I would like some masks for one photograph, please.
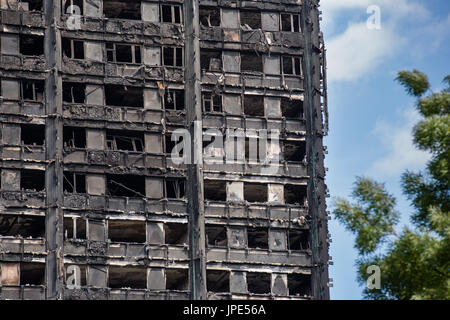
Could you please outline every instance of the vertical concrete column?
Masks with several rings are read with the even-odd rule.
[[[185,90],[186,124],[191,136],[192,163],[187,165],[187,176],[188,174],[187,186],[189,226],[190,270],[189,278],[191,295],[192,300],[202,300],[207,298],[206,291],[206,260],[205,237],[204,201],[203,180],[202,123],[201,86],[199,28],[199,5],[198,0],[186,0],[184,3],[185,41],[184,53],[185,59]]]
[[[45,139],[46,149],[46,158],[48,162],[45,179],[47,212],[46,217],[46,248],[47,252],[46,261],[46,299],[61,299],[62,297],[64,278],[63,272],[64,268],[63,253],[63,212],[62,208],[63,200],[63,171],[62,167],[63,135],[63,127],[61,119],[62,115],[62,80],[59,71],[61,68],[61,35],[56,22],[60,20],[61,8],[61,1],[44,0],[43,5],[45,17],[45,26],[44,51],[46,58],[46,64],[47,76],[45,86],[46,114],[47,114],[46,125],[46,135]]]

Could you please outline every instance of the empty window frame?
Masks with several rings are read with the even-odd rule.
[[[299,14],[285,13],[281,13],[281,20],[280,18],[281,26],[281,31],[290,32],[301,32],[300,23],[300,16]]]
[[[86,132],[84,128],[72,127],[64,127],[63,130],[63,143],[65,148],[78,148],[82,149],[86,148]]]
[[[267,273],[253,272],[247,272],[247,288],[249,293],[258,294],[270,294],[271,292],[271,274]]]
[[[45,263],[20,263],[20,285],[45,285]]]
[[[268,243],[268,228],[248,228],[247,230],[248,244],[248,248],[257,249],[267,249],[269,248]]]
[[[286,204],[290,204],[304,206],[307,196],[307,186],[305,185],[290,185],[286,184],[284,187],[284,192],[285,202]]]
[[[261,13],[256,11],[251,11],[241,10],[240,13],[240,20],[241,26],[247,26],[251,28],[252,29],[261,29]]]
[[[44,38],[43,36],[31,35],[25,35],[21,34],[20,37],[20,52],[22,55],[31,56],[39,56],[44,54]]]
[[[142,60],[141,55],[141,46],[139,45],[122,44],[112,43],[106,43],[107,61],[109,62],[120,63],[141,64]]]
[[[64,217],[64,239],[67,240],[72,239],[85,240],[87,239],[86,234],[87,236],[87,227],[86,229],[87,222],[88,221],[83,218],[79,217]]]
[[[45,142],[45,125],[23,124],[21,126],[21,143],[22,145],[33,146],[43,146]]]
[[[179,269],[167,268],[165,269],[166,277],[166,290],[172,290],[183,291],[188,290],[189,284],[188,269]]]
[[[205,200],[214,201],[225,201],[227,200],[226,189],[226,181],[224,180],[213,180],[205,179],[204,182],[204,196]]]
[[[10,286],[45,285],[45,263],[29,263],[25,262],[19,263],[1,263],[1,286]]]
[[[0,236],[18,237],[27,238],[45,238],[45,217],[41,216],[18,215],[0,214]]]
[[[203,108],[205,112],[209,112],[214,113],[214,112],[221,113],[222,111],[222,95],[213,93],[211,92],[204,92],[202,98],[203,96]]]
[[[185,223],[164,223],[165,244],[172,245],[186,245],[188,242],[188,225]]]
[[[143,147],[144,136],[142,132],[123,131],[113,130],[107,130],[106,137],[107,149],[112,150],[130,151],[139,152],[143,152],[144,145]]]
[[[304,117],[304,112],[303,101],[301,100],[297,100],[286,98],[281,98],[281,108],[282,116],[287,118],[296,119],[303,119]]]
[[[136,267],[124,266],[126,267],[118,266],[109,266],[108,275],[109,284],[108,287],[114,289],[126,288],[139,289],[147,289],[147,267]]]
[[[106,18],[126,19],[133,20],[141,20],[141,1],[117,0],[103,0],[103,11]]]
[[[208,247],[209,246],[218,247],[227,247],[227,230],[225,226],[217,225],[206,225],[205,227]]]
[[[38,102],[42,102],[44,97],[44,95],[45,81],[41,80],[22,80],[21,83],[21,95],[23,100]]]
[[[267,202],[267,184],[254,183],[244,182],[244,200],[251,203],[262,203]]]
[[[219,270],[208,270],[206,271],[207,283],[207,290],[210,292],[221,293],[225,293],[230,291],[230,273],[229,271]]]
[[[260,55],[256,52],[241,52],[241,72],[257,72],[262,73],[263,71],[263,67],[262,56]]]
[[[45,188],[45,171],[25,169],[21,171],[20,184],[21,191],[22,190],[31,191],[35,191],[39,192],[44,190]]]
[[[169,4],[161,4],[161,22],[167,23],[182,24],[183,16],[182,6],[181,5]]]
[[[179,47],[163,47],[163,64],[164,66],[173,67],[183,67],[184,63],[183,48]]]
[[[244,114],[251,116],[264,116],[264,98],[263,96],[251,95],[244,95]]]
[[[289,141],[283,141],[283,153],[284,161],[293,162],[301,162],[304,160],[306,153],[306,141],[287,140]]]
[[[203,50],[205,49],[201,50],[200,55],[201,69],[205,71],[219,72],[222,71],[222,52],[217,50]]]
[[[145,221],[140,221],[118,220],[108,220],[108,239],[113,242],[143,243],[145,243],[146,239],[146,225]]]
[[[143,99],[143,88],[139,87],[126,86],[118,85],[105,85],[105,89],[106,105],[111,106],[133,107],[136,108],[143,108],[144,104]]]
[[[300,76],[302,75],[301,66],[301,59],[300,57],[292,56],[283,56],[282,59],[282,68],[283,74],[288,75],[293,75]]]
[[[185,195],[185,179],[179,178],[169,178],[165,180],[166,194],[166,198],[173,199],[184,199]]]
[[[70,15],[83,15],[84,13],[84,0],[63,0],[64,4],[64,13]]]
[[[167,110],[184,110],[185,108],[185,94],[184,90],[172,89],[166,89],[164,95],[164,109]]]
[[[72,103],[85,103],[86,97],[86,86],[84,83],[64,82],[63,83],[63,102]]]
[[[145,176],[129,175],[107,175],[107,193],[109,196],[130,197],[145,197]]]
[[[22,11],[41,11],[42,9],[43,1],[41,0],[20,0],[22,1],[18,2],[18,9]]]
[[[218,7],[208,7],[200,6],[199,17],[201,26],[208,27],[219,26],[221,25],[220,8]]]
[[[67,38],[63,38],[62,41],[62,49],[64,56],[70,59],[84,59],[84,41],[80,40],[71,39]]]
[[[287,278],[289,293],[289,295],[294,296],[310,296],[311,294],[311,275],[303,274],[288,274]]]
[[[66,172],[68,171],[64,172],[64,179],[63,188],[64,192],[71,193],[79,193],[83,194],[86,193],[86,178],[85,174],[72,172]]]
[[[288,238],[289,250],[306,250],[310,248],[309,243],[309,231],[307,230],[300,230],[290,229],[288,232]]]

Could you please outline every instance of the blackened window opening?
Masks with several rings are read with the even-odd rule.
[[[252,29],[261,29],[261,14],[260,12],[250,11],[245,11],[241,10],[240,13],[240,19],[241,25],[245,27],[246,26],[250,27]]]
[[[285,13],[287,14],[282,13],[281,16],[281,31],[290,32],[300,32],[300,18],[299,14],[291,14]]]
[[[283,141],[283,152],[282,152],[285,161],[294,162],[301,162],[304,160],[306,153],[306,141]]]
[[[86,148],[86,132],[84,128],[72,127],[64,127],[63,130],[63,143],[65,148],[78,148],[82,149]]]
[[[263,67],[262,56],[255,52],[241,52],[241,72],[255,72],[262,73],[263,71]]]
[[[309,231],[307,230],[300,230],[290,229],[288,233],[289,250],[306,250],[310,248],[309,243]]]
[[[126,19],[133,20],[141,20],[141,1],[117,0],[103,0],[103,11],[106,18]]]
[[[222,111],[222,95],[209,92],[205,92],[204,94],[203,92],[203,103],[204,111],[207,112],[216,112],[221,113]]]
[[[282,57],[282,66],[283,74],[288,75],[292,75],[301,76],[301,61],[300,57],[287,56],[283,56],[285,57]]]
[[[20,35],[20,52],[22,55],[31,56],[39,56],[44,54],[44,38],[43,36],[31,35]]]
[[[207,283],[207,289],[209,292],[224,293],[229,292],[230,290],[230,284],[229,286],[230,278],[230,273],[229,271],[217,270],[208,270],[206,271]]]
[[[21,175],[20,184],[21,190],[33,191],[37,191],[39,192],[44,190],[45,188],[45,171],[25,169],[21,171]]]
[[[121,44],[111,43],[107,43],[106,45],[107,57],[107,61],[110,62],[124,63],[141,64],[141,47],[138,45]]]
[[[63,101],[69,103],[85,103],[86,97],[86,85],[83,83],[63,82]]]
[[[70,59],[84,59],[85,55],[84,54],[84,42],[81,40],[77,40],[65,38],[63,38],[62,41],[62,49],[64,56]]]
[[[22,80],[22,96],[23,100],[33,101],[38,102],[42,102],[44,97],[44,95],[45,81],[41,80]]]
[[[144,143],[143,145],[144,138],[144,134],[141,132],[126,131],[114,130],[107,130],[106,135],[107,148],[110,150],[133,151],[136,152],[143,152],[144,148]]]
[[[201,54],[200,60],[201,64],[201,69],[207,71],[220,72],[222,69],[222,53],[221,51],[213,50],[201,50],[200,54]]]
[[[107,191],[108,195],[112,196],[129,197],[145,197],[145,179],[143,176],[131,175],[107,175]]]
[[[208,246],[221,247],[227,247],[227,230],[225,226],[215,225],[207,225],[205,226],[207,242]]]
[[[163,47],[163,64],[164,66],[177,67],[183,67],[183,49],[180,47]]]
[[[281,106],[282,116],[287,118],[298,119],[303,119],[304,117],[304,112],[303,101],[286,98],[282,98],[281,101]]]
[[[43,146],[45,142],[45,125],[23,124],[21,126],[21,140],[23,145],[36,146]]]
[[[307,186],[305,185],[288,185],[288,184],[284,186],[284,191],[285,203],[288,204],[299,205],[304,206],[305,204],[306,199],[307,195]]]
[[[138,221],[116,220],[108,220],[108,239],[114,242],[142,243],[145,243],[146,239],[146,225],[145,221]]]
[[[64,172],[64,179],[63,188],[64,192],[71,193],[86,193],[86,179],[85,174],[80,173],[68,172]]]
[[[257,249],[267,249],[269,248],[268,243],[268,229],[266,228],[248,228],[247,230],[248,242],[248,248]]]
[[[161,22],[168,23],[181,24],[182,22],[182,6],[178,5],[174,5],[164,4],[162,5],[161,6]]]
[[[22,237],[25,238],[31,237],[32,238],[43,238],[45,235],[45,217],[38,216],[20,215],[16,215],[2,214],[0,217],[0,236]]]
[[[268,273],[247,272],[247,285],[248,291],[249,293],[260,294],[269,294],[271,291],[271,275]]]
[[[244,199],[249,202],[252,203],[262,203],[267,202],[267,184],[251,183],[244,182]]]
[[[185,95],[184,90],[172,89],[166,89],[165,93],[164,94],[164,108],[167,110],[183,110],[185,109],[184,105],[185,101],[184,102]]]
[[[288,274],[288,283],[289,295],[294,296],[310,296],[311,294],[311,275],[301,274]]]
[[[226,181],[224,180],[204,180],[204,196],[206,200],[213,201],[226,201],[227,196],[226,193]]]
[[[140,87],[125,86],[117,85],[105,85],[106,105],[111,106],[118,106],[139,108],[143,108],[144,103],[143,100],[143,89]]]
[[[205,27],[207,27],[220,26],[221,24],[220,12],[220,8],[216,7],[208,7],[200,6],[200,10],[199,14],[200,24]]]
[[[185,180],[183,179],[178,178],[174,179],[168,178],[170,179],[166,179],[165,183],[166,187],[166,197],[172,199],[183,199],[185,196]]]

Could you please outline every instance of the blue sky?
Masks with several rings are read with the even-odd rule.
[[[402,214],[401,228],[409,223],[408,217],[412,210],[400,187],[400,176],[407,169],[416,171],[424,169],[430,156],[418,150],[412,145],[412,127],[421,119],[414,107],[415,100],[407,95],[402,87],[394,81],[397,71],[418,69],[427,74],[434,90],[443,88],[442,80],[450,71],[450,0],[320,0],[323,14],[322,28],[327,46],[330,125],[330,133],[326,140],[329,152],[325,162],[328,168],[327,183],[332,197],[348,197],[356,176],[367,176],[386,183],[387,188],[397,198],[399,210]],[[329,250],[335,264],[330,267],[330,277],[334,279],[331,294],[331,299],[362,299],[362,289],[356,281],[354,238],[333,219],[329,226],[333,241]],[[366,23],[370,15],[366,9],[373,4],[380,8],[381,26],[380,30],[369,30]],[[332,199],[328,204],[331,210]]]

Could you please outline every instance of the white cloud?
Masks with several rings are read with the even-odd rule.
[[[401,120],[396,123],[388,122],[385,120],[377,121],[373,134],[376,134],[387,150],[387,154],[381,158],[375,161],[369,170],[369,174],[381,178],[385,178],[395,176],[407,170],[416,170],[423,169],[425,165],[430,158],[430,154],[416,148],[413,144],[412,129],[419,122],[421,118],[418,112],[413,108],[407,108],[401,115]]]
[[[333,34],[334,23],[347,13],[355,13],[358,19],[347,24],[347,28],[341,33],[327,39],[328,75],[329,81],[357,81],[369,74],[389,58],[397,53],[400,48],[406,44],[408,35],[402,36],[398,31],[398,26],[405,20],[414,20],[419,25],[419,21],[427,20],[429,13],[425,7],[411,0],[335,0],[321,0],[321,8],[323,12],[324,30],[325,35]],[[378,5],[381,10],[381,30],[369,30],[366,25],[369,16],[365,10],[372,5]]]
[[[357,80],[376,68],[383,62],[385,58],[393,55],[401,42],[401,38],[390,28],[385,27],[380,30],[369,30],[365,23],[350,25],[345,32],[329,40],[327,45],[328,75],[329,81],[343,80],[348,81]]]

